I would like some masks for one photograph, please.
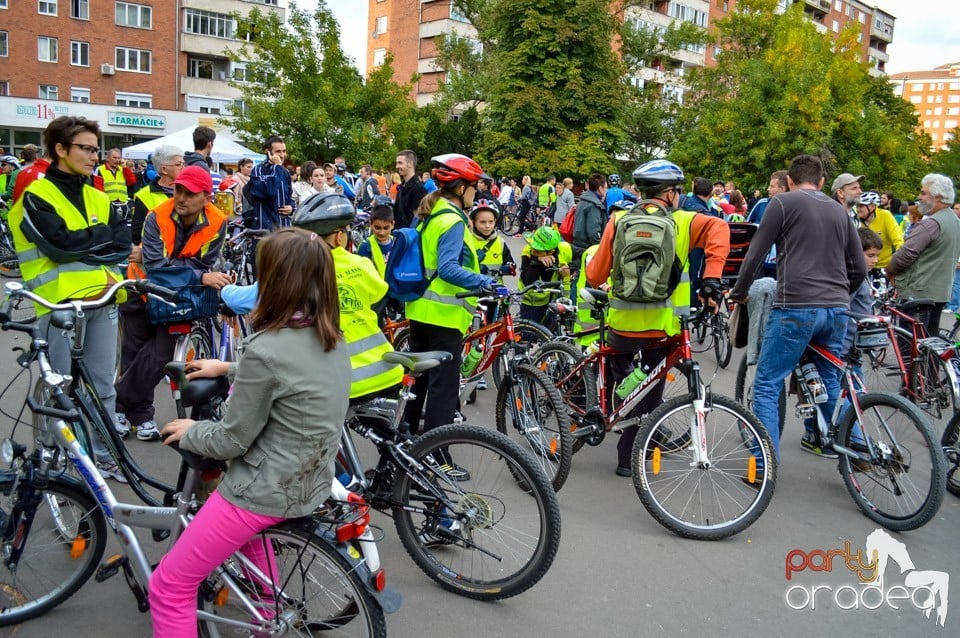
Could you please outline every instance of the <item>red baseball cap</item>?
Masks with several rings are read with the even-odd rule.
[[[213,194],[212,179],[209,171],[199,166],[185,166],[174,180],[174,185],[181,185],[192,193],[205,192],[208,194]]]

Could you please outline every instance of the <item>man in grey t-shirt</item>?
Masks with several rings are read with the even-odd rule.
[[[770,434],[779,458],[778,399],[784,380],[795,367],[809,343],[819,344],[840,358],[848,319],[842,312],[848,308],[850,295],[862,282],[867,270],[858,235],[844,207],[821,191],[824,181],[822,163],[817,156],[801,155],[792,160],[787,176],[790,192],[775,195],[770,201],[745,258],[731,298],[742,303],[773,243],[777,249],[777,287],[772,311],[766,325],[754,383],[754,411]],[[818,366],[829,398],[823,407],[826,418],[831,415],[840,390],[840,373],[834,366]],[[822,441],[807,441],[802,448],[816,453],[823,450]]]

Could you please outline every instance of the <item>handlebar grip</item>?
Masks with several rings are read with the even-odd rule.
[[[146,294],[155,294],[167,301],[175,301],[179,294],[173,290],[144,279],[142,279],[137,282],[136,286],[141,293]]]
[[[483,296],[483,289],[477,289],[458,293],[455,294],[455,298],[461,299],[465,298]]]

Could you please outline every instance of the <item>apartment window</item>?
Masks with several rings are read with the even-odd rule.
[[[116,47],[116,69],[121,70],[134,72],[151,73],[151,51],[124,47]]]
[[[940,122],[939,120],[935,120],[934,122],[933,120],[933,128],[939,128],[940,126]]]
[[[58,62],[58,39],[45,36],[38,36],[38,60],[42,62]]]
[[[938,134],[936,133],[932,133],[930,134],[932,142],[933,141],[937,141],[938,139]]]
[[[925,128],[930,128],[931,126],[931,121],[929,120],[925,120],[923,126]]]
[[[57,16],[57,0],[39,0],[38,5],[38,13],[42,15],[46,15]]]
[[[148,94],[144,94],[121,92],[115,92],[115,102],[117,106],[135,107],[142,108],[152,108],[152,95]]]
[[[958,122],[955,118],[951,120],[946,120],[944,123],[944,127],[949,129],[953,129],[957,128]]]
[[[948,107],[946,113],[947,115],[952,116],[960,115],[960,108],[956,107]]]
[[[4,97],[9,96],[9,81],[5,80],[0,80],[0,96]],[[1,7],[5,8],[6,6],[5,4],[0,4],[0,8]],[[4,1],[0,0],[0,3]]]
[[[230,39],[234,39],[236,34],[236,23],[231,15],[193,9],[186,9],[184,31],[188,33]]]
[[[89,0],[71,0],[71,17],[76,19],[89,20]]]
[[[922,101],[922,97],[920,96],[911,96],[910,101],[915,104],[921,103]]]
[[[960,90],[960,82],[951,82],[949,85],[949,90]]]
[[[925,114],[925,115],[929,116],[933,114],[932,111],[934,110],[930,109],[926,109]]]
[[[189,77],[205,79],[213,79],[214,75],[214,61],[209,59],[197,58],[192,57],[188,59],[188,65],[187,74]]]
[[[244,116],[249,114],[249,110],[244,100],[240,99],[235,99],[229,107],[230,112],[235,116],[239,117]]]
[[[835,0],[834,5],[834,9],[837,13],[842,12],[842,0]]]
[[[383,65],[385,61],[386,55],[386,49],[384,48],[374,49],[373,60],[373,67],[379,67]]]
[[[833,19],[832,24],[832,29],[835,33],[839,31],[839,22]]]
[[[147,29],[152,29],[152,8],[147,6],[118,1],[116,4],[115,15],[115,25],[122,26]]]
[[[90,46],[88,42],[75,41],[71,41],[71,65],[90,67],[89,56]]]
[[[378,16],[375,21],[375,27],[374,32],[377,34],[383,34],[387,32],[387,16]]]
[[[923,83],[915,82],[916,83],[911,83],[911,90],[915,91],[919,91],[923,89]]]
[[[0,9],[7,9],[8,7],[8,1],[6,0],[0,0]]]
[[[939,116],[942,115],[943,110],[942,107],[936,107],[933,111],[933,115]]]
[[[943,142],[947,142],[953,139],[953,133],[951,132],[945,132],[943,135]]]
[[[8,57],[8,31],[0,31],[0,57]]]
[[[467,16],[458,8],[451,1],[450,14],[450,18],[456,21],[469,23]]]
[[[866,14],[862,11],[860,11],[858,17],[858,21],[863,24],[866,20]]]
[[[685,21],[691,22],[702,28],[706,28],[707,24],[707,13],[676,2],[670,2],[668,9],[668,16]]]
[[[937,83],[936,90],[941,91],[944,89],[944,83]]]
[[[233,62],[231,74],[232,79],[237,82],[247,82],[251,81],[251,73],[244,62]]]
[[[933,103],[934,97],[935,96],[929,95],[928,94],[926,101],[928,103]]]
[[[936,83],[929,83],[928,88],[930,90],[934,90],[936,86]]]
[[[71,87],[71,101],[79,103],[90,103],[90,88]]]
[[[58,87],[55,85],[50,85],[41,84],[39,87],[39,98],[43,99],[52,100],[58,100]]]

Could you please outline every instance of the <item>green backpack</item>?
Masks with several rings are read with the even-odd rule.
[[[654,200],[643,200],[622,216],[616,224],[613,241],[612,290],[615,297],[628,302],[643,303],[661,302],[667,300],[679,284],[682,273],[682,265],[676,253],[676,225],[671,213]],[[647,207],[655,207],[648,211]]]

